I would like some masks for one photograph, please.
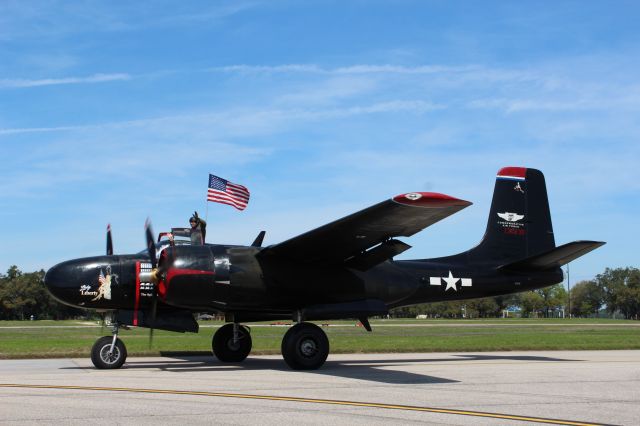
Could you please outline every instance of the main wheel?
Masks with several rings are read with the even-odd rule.
[[[91,352],[91,360],[95,367],[99,369],[118,369],[124,364],[127,354],[126,348],[123,342],[118,337],[112,351],[111,350],[111,346],[114,338],[110,336],[105,336],[98,339],[93,346]]]
[[[283,338],[281,348],[282,354],[285,361],[292,369],[299,370],[311,370],[320,368],[324,363],[329,353],[329,341],[324,331],[316,325],[311,323],[299,323],[289,329]]]
[[[234,324],[226,324],[217,330],[212,339],[212,349],[215,356],[222,362],[241,362],[247,357],[251,350],[252,346],[252,339],[248,328],[244,326],[238,326],[238,339],[234,341]]]

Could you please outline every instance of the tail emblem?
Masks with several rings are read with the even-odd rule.
[[[520,215],[516,213],[506,212],[502,213],[497,213],[498,216],[508,222],[517,222],[524,218],[524,215]]]
[[[517,183],[514,187],[513,189],[517,192],[519,192],[523,194],[525,193],[523,189],[521,188],[520,183],[521,182],[517,182]]]

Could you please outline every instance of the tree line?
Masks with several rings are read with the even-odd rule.
[[[623,268],[607,269],[592,280],[580,281],[571,288],[569,302],[566,289],[560,284],[532,291],[501,296],[467,300],[422,304],[392,310],[391,315],[398,317],[415,317],[419,315],[441,318],[478,318],[501,317],[506,310],[512,311],[516,310],[524,317],[546,317],[557,316],[559,311],[570,312],[573,317],[587,317],[600,315],[602,311],[629,319],[640,319],[640,269],[631,267]],[[46,290],[43,283],[44,270],[24,274],[17,266],[11,266],[5,274],[0,274],[0,320],[23,320],[33,318],[38,319],[64,319],[86,317],[91,314],[86,311],[70,307],[55,301]]]
[[[0,274],[0,320],[23,320],[28,319],[32,316],[36,319],[64,319],[75,318],[88,315],[85,311],[67,306],[54,300],[45,288],[43,281],[45,271],[41,270],[36,272],[24,273],[15,265],[9,268],[6,274]]]

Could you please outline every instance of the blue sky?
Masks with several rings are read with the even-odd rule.
[[[400,193],[412,191],[441,192],[474,202],[473,206],[405,241],[414,247],[399,258],[423,258],[451,254],[476,245],[484,232],[496,171],[507,164],[540,168],[546,175],[557,244],[583,239],[607,240],[608,245],[571,264],[573,281],[589,278],[609,267],[638,266],[640,133],[640,7],[637,2],[332,1],[126,2],[2,1],[0,13],[0,272],[15,264],[24,270],[45,269],[64,259],[103,254],[106,223],[112,223],[116,253],[143,249],[143,224],[149,215],[157,232],[186,224],[193,209],[206,214],[205,194],[208,172],[248,186],[253,198],[244,213],[219,203],[208,205],[208,242],[248,244],[262,228],[267,231],[266,244],[273,244]]]

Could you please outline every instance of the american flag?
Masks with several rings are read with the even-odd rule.
[[[250,194],[247,188],[241,185],[235,184],[226,180],[211,174],[210,173],[209,178],[207,201],[211,201],[230,205],[240,210],[244,210],[249,202]]]

